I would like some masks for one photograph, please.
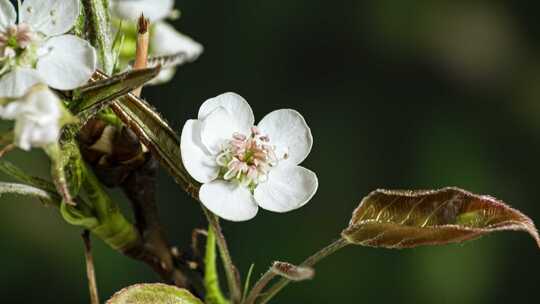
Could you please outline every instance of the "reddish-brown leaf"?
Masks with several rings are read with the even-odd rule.
[[[460,242],[477,238],[491,232],[509,230],[528,232],[536,241],[540,248],[540,238],[532,220],[517,210],[492,197],[484,195],[477,195],[458,188],[446,188],[438,190],[414,191],[390,190],[376,190],[363,199],[358,208],[354,211],[349,227],[342,232],[342,236],[351,243],[366,246],[393,248],[409,248],[424,245],[439,245]]]

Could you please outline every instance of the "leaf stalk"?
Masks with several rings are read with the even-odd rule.
[[[345,239],[341,238],[320,250],[301,263],[300,266],[307,267],[311,267],[313,266],[323,259],[331,255],[349,244]],[[292,281],[286,278],[282,278],[269,288],[267,292],[260,297],[261,299],[257,304],[266,304],[285,287]],[[256,298],[260,295],[260,293],[267,283],[277,275],[270,268],[256,284],[248,298],[252,302],[246,301],[246,303],[255,303]],[[261,285],[263,286],[256,286]]]

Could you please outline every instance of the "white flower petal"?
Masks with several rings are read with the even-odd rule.
[[[228,143],[232,138],[235,133],[248,134],[250,127],[236,120],[234,116],[230,115],[228,111],[224,107],[220,107],[217,108],[209,115],[201,121],[202,125],[201,132],[201,141],[211,154],[216,155],[221,151],[224,145]]]
[[[3,107],[1,112],[0,113],[0,117],[3,119],[10,120],[14,120],[20,112],[21,107],[24,103],[19,101],[14,101],[9,103]]]
[[[237,120],[244,126],[251,128],[254,124],[255,120],[253,112],[248,102],[241,96],[235,93],[231,92],[227,92],[210,99],[206,100],[201,106],[199,110],[198,117],[200,119],[204,119],[218,107],[222,107],[227,110],[228,113]]]
[[[22,118],[17,120],[15,125],[14,132],[15,136],[14,143],[17,147],[27,151],[31,149],[31,147],[43,147],[58,141],[60,133],[60,129],[57,123],[46,126],[39,125],[32,121]]]
[[[14,137],[15,135],[14,143],[23,150],[28,150],[32,147],[42,147],[51,143],[58,141],[60,130],[59,121],[62,115],[61,102],[57,96],[45,86],[41,86],[34,88],[26,95],[21,99],[13,102],[7,105],[3,117],[9,119],[15,119]]]
[[[206,152],[201,140],[201,122],[197,120],[188,120],[185,124],[182,131],[180,144],[182,159],[185,168],[194,179],[201,183],[209,182],[217,178],[219,173],[219,169],[215,161],[215,157]]]
[[[317,190],[318,186],[318,180],[315,173],[305,168],[298,166],[289,166],[279,165],[270,172],[268,181],[258,185],[254,192],[255,200],[260,207],[267,210],[277,212],[287,212],[301,207],[307,203],[313,196]]]
[[[202,186],[199,193],[199,197],[204,206],[221,218],[232,221],[246,221],[256,216],[258,210],[258,206],[254,201],[251,193],[246,187],[237,185],[237,184],[221,180],[217,180],[203,185]]]
[[[309,154],[311,150],[313,142],[311,131],[302,115],[295,110],[287,109],[280,109],[272,112],[265,116],[258,125],[260,132],[269,136],[271,144],[276,146],[276,154],[278,158],[283,159],[292,164],[297,165],[304,161]]]
[[[194,61],[201,55],[204,49],[202,45],[186,35],[179,32],[172,26],[164,22],[158,22],[151,28],[150,47],[152,55],[157,56],[170,55],[182,52],[186,54],[188,61]]]
[[[13,25],[15,24],[17,16],[16,11],[12,4],[11,4],[9,0],[0,0],[0,32],[4,31],[8,26]]]
[[[0,78],[0,97],[6,97],[15,98],[22,97],[34,85],[43,81],[39,75],[36,70],[28,68],[14,68],[14,69]]]
[[[45,54],[38,60],[37,67],[38,72],[48,85],[56,89],[65,90],[70,90],[78,87],[86,83],[94,72],[96,68],[97,62],[95,50],[88,42],[73,35],[63,35],[48,39],[39,51]]]
[[[22,5],[20,15],[20,22],[24,22],[32,26],[33,30],[40,32],[48,36],[53,36],[63,34],[69,31],[74,25],[80,11],[80,0],[25,0]]]
[[[111,2],[113,14],[117,16],[116,17],[133,21],[137,20],[142,14],[153,22],[164,19],[172,12],[174,5],[174,0],[133,0],[125,1],[116,0]]]

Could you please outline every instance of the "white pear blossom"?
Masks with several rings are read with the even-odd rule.
[[[14,144],[24,150],[29,150],[33,147],[44,147],[50,144],[57,142],[60,134],[61,120],[63,116],[64,110],[60,100],[47,86],[38,84],[29,90],[23,97],[8,104],[0,108],[0,118],[12,120],[15,120],[15,124],[14,133],[15,137]]]
[[[200,189],[199,197],[204,206],[222,218],[233,221],[246,221],[256,216],[259,207],[274,212],[286,212],[302,207],[312,198],[318,187],[318,180],[315,173],[299,165],[308,155],[312,147],[313,139],[311,132],[302,115],[295,110],[287,109],[276,110],[266,115],[255,127],[252,109],[244,98],[234,93],[225,93],[204,102],[199,110],[198,119],[188,120],[184,125],[181,137],[181,150],[183,164],[192,177],[203,184]]]
[[[128,0],[113,0],[111,6],[113,15],[120,19],[134,21],[138,19],[142,14],[151,21],[152,25],[150,32],[150,39],[149,43],[151,57],[170,56],[181,53],[185,55],[187,62],[195,61],[202,53],[204,49],[202,45],[183,33],[179,32],[164,20],[174,14],[174,0]],[[175,72],[175,67],[163,69],[157,77],[152,82],[152,84],[158,84],[171,80]]]
[[[73,89],[86,83],[96,68],[96,54],[94,49],[88,42],[73,35],[66,34],[74,25],[80,11],[80,0],[26,0],[20,5],[18,19],[14,6],[7,0],[0,0],[0,97],[10,97],[14,98],[23,96],[29,88],[38,83],[44,83],[55,89],[64,90]]]

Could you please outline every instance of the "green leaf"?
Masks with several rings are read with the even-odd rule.
[[[103,77],[105,74],[96,74],[92,77],[94,81],[87,85],[76,90],[73,97],[74,101],[71,110],[80,117],[83,121],[93,116],[102,109],[110,104],[119,97],[124,95],[140,87],[157,76],[160,70],[159,66],[153,68],[133,70],[110,77]]]
[[[532,220],[517,210],[492,197],[483,195],[477,195],[458,188],[446,188],[438,190],[417,191],[387,190],[376,190],[363,199],[359,206],[354,212],[349,227],[342,232],[342,237],[351,243],[366,246],[392,248],[409,248],[424,245],[438,245],[461,242],[474,239],[494,231],[517,230],[528,232],[536,241],[540,248],[540,238]]]
[[[158,303],[169,304],[202,304],[204,303],[192,295],[189,291],[173,286],[162,284],[137,284],[124,289],[115,294],[111,299],[106,302],[106,304],[154,304]]]

